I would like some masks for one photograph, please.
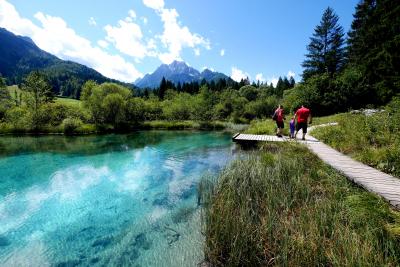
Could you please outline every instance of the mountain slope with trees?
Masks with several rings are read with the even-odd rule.
[[[88,80],[93,80],[100,83],[112,81],[120,83],[120,82],[107,78],[98,72],[88,67],[74,62],[61,60],[55,56],[40,49],[29,37],[17,36],[3,28],[0,28],[0,74],[7,80],[7,84],[21,84],[31,71],[41,71],[48,79],[56,95],[64,96],[68,97],[79,98],[82,85]],[[132,85],[124,84],[130,87]]]

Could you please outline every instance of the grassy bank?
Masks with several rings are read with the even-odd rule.
[[[59,97],[47,97],[44,89],[34,94],[33,91],[28,89],[22,90],[17,86],[8,86],[4,92],[4,101],[0,101],[0,134],[62,134],[75,135],[99,133],[127,132],[146,129],[185,130],[219,130],[240,131],[245,127],[236,123],[232,123],[233,119],[225,117],[216,116],[211,108],[202,102],[187,103],[183,101],[175,103],[169,98],[161,100],[153,96],[146,98],[135,97],[132,91],[116,84],[108,83],[98,85],[93,82],[89,82],[82,94],[82,100]],[[194,108],[195,104],[203,108]]]
[[[338,126],[318,128],[312,133],[315,137],[323,141],[338,150],[364,163],[390,174],[400,177],[400,99],[396,99],[386,107],[384,111],[368,116],[362,114],[343,114],[339,116],[328,118],[332,121],[336,121],[340,124]]]
[[[37,129],[29,128],[29,124],[19,125],[12,124],[10,123],[0,122],[0,134],[56,134],[79,135],[91,134],[112,133],[121,133],[139,130],[224,130],[234,132],[241,131],[248,126],[246,125],[236,124],[228,122],[218,121],[205,121],[207,122],[199,121],[169,121],[165,120],[147,121],[130,125],[126,125],[117,129],[110,125],[98,125],[85,123],[71,119],[69,120],[64,120],[62,124],[56,125],[47,124]]]
[[[396,266],[400,264],[400,214],[394,211],[381,199],[353,185],[345,178],[324,164],[304,147],[286,144],[282,146],[271,144],[263,147],[260,153],[235,161],[216,178],[205,178],[199,186],[204,209],[202,221],[206,238],[205,253],[207,260],[216,266],[265,266],[269,265],[288,266]]]

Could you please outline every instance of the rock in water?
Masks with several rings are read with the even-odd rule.
[[[8,238],[7,238],[4,236],[0,236],[0,247],[2,247],[9,246],[11,243]]]

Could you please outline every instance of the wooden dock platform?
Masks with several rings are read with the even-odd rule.
[[[237,133],[232,137],[232,141],[239,143],[246,142],[291,142],[308,143],[312,143],[319,142],[318,140],[310,136],[304,141],[300,139],[292,139],[286,136],[280,137],[279,137],[272,135],[261,135],[247,134]]]
[[[396,209],[400,210],[400,179],[361,163],[339,152],[327,145],[319,141],[310,135],[307,135],[306,140],[292,139],[285,137],[280,138],[276,136],[268,135],[236,134],[232,137],[233,141],[238,143],[255,142],[295,142],[302,143],[305,145],[323,161],[337,170],[358,185],[373,193],[379,195],[392,205]]]

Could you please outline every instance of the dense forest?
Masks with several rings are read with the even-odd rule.
[[[175,84],[163,78],[157,89],[132,89],[116,83],[98,83],[92,80],[87,81],[78,92],[81,102],[76,105],[70,105],[54,100],[53,76],[47,71],[33,72],[19,85],[20,90],[15,90],[10,94],[5,81],[1,78],[0,108],[1,132],[53,131],[76,132],[84,132],[89,129],[125,129],[134,127],[144,121],[161,120],[231,121],[237,123],[246,123],[254,119],[270,117],[275,107],[280,103],[284,106],[287,112],[292,112],[302,104],[310,107],[314,115],[326,115],[369,106],[380,106],[387,103],[400,92],[400,6],[393,1],[387,0],[376,1],[366,0],[357,4],[351,29],[347,36],[339,22],[339,18],[331,8],[326,9],[310,40],[303,64],[304,71],[300,82],[296,83],[293,78],[281,77],[276,85],[251,82],[247,79],[237,82],[230,80],[206,81]],[[73,88],[81,82],[70,79],[67,74],[66,78]]]

